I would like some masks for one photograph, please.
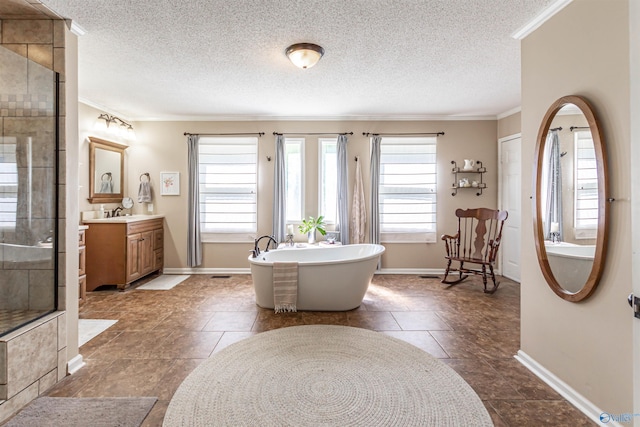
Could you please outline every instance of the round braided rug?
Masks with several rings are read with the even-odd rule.
[[[493,426],[492,421],[481,400],[467,383],[452,369],[425,352],[403,341],[369,330],[340,326],[311,325],[285,328],[264,332],[234,344],[213,355],[194,370],[179,387],[169,404],[163,426],[437,426]]]

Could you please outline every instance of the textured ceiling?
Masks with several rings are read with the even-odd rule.
[[[71,19],[88,32],[79,38],[79,89],[81,99],[133,120],[176,120],[300,118],[318,119],[476,117],[494,116],[520,106],[520,42],[510,36],[554,1],[550,0],[133,0],[40,0],[60,15]],[[298,42],[312,42],[325,47],[325,55],[315,67],[304,71],[294,67],[284,55],[285,47]]]

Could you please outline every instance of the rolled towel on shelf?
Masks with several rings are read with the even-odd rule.
[[[273,281],[274,303],[274,308],[276,313],[287,312],[296,312],[298,281],[298,262],[273,262]]]

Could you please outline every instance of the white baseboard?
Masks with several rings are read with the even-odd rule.
[[[562,396],[563,397],[598,425],[603,425],[600,421],[600,415],[606,412],[603,411],[547,369],[521,350],[513,357],[523,365]],[[605,424],[608,426],[622,427],[622,424],[612,420]]]
[[[206,274],[219,275],[242,274],[251,274],[250,268],[163,268],[163,274]]]
[[[85,362],[83,360],[83,355],[79,354],[67,362],[67,372],[70,376],[76,372],[84,366],[85,366]]]
[[[162,270],[164,274],[210,274],[214,275],[243,274],[251,274],[250,268],[166,268]],[[400,268],[396,269],[382,269],[376,272],[376,274],[389,274],[434,275],[441,275],[444,273],[444,269],[407,269]]]
[[[378,274],[401,274],[414,275],[439,276],[444,274],[444,269],[419,269],[397,268],[383,268],[375,272]]]
[[[163,274],[205,274],[218,275],[241,274],[251,274],[250,268],[163,268]],[[384,268],[375,272],[377,274],[399,274],[414,275],[437,276],[443,276],[445,269],[439,268],[423,268],[419,269],[407,268]],[[497,270],[495,274],[499,275],[500,274]]]

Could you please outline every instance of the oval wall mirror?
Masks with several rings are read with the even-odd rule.
[[[608,194],[606,147],[594,112],[587,100],[579,96],[567,96],[559,99],[548,109],[539,130],[535,154],[536,166],[534,173],[535,193],[534,229],[537,257],[544,276],[551,289],[559,296],[568,301],[576,302],[584,300],[594,292],[601,276],[605,261],[607,242]]]

